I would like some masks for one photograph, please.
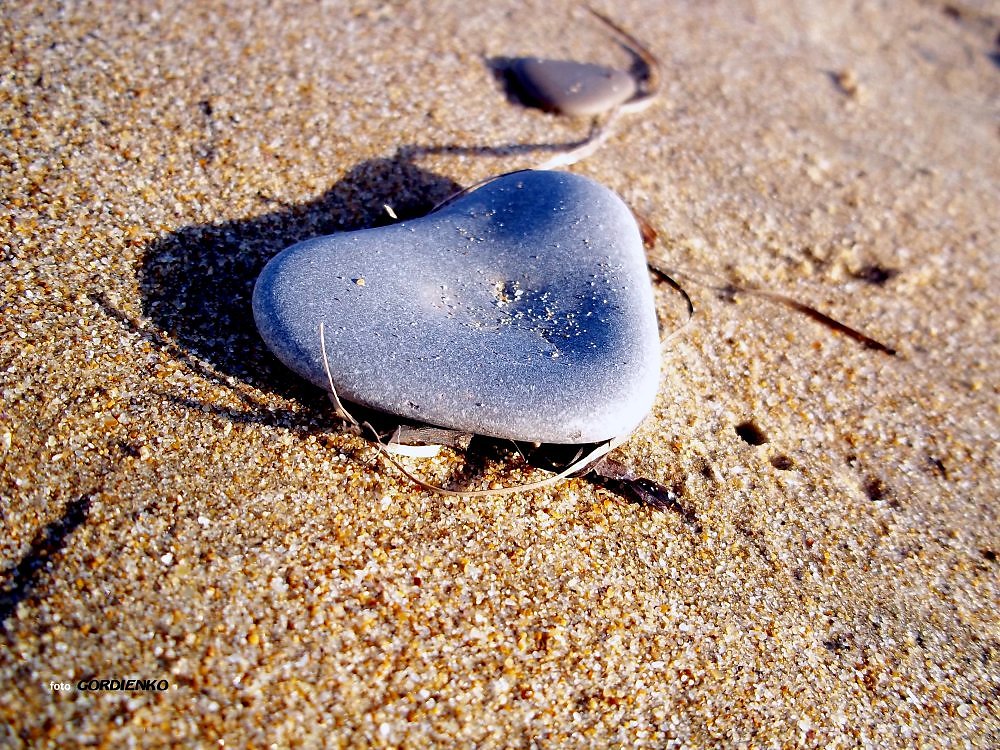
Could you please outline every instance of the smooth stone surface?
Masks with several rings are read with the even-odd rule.
[[[615,193],[588,178],[560,172],[526,171],[503,176],[463,196],[428,216],[394,225],[315,238],[290,247],[270,261],[256,283],[252,308],[263,340],[285,364],[311,382],[328,389],[317,328],[324,321],[328,359],[340,398],[432,424],[501,438],[556,443],[597,442],[630,433],[650,410],[658,387],[660,349],[652,292],[639,232],[630,210]]]
[[[586,116],[599,114],[625,102],[636,94],[637,84],[634,78],[626,72],[600,65],[561,60],[551,60],[535,58],[518,58],[512,62],[510,69],[523,96],[532,103],[544,109],[570,115]]]

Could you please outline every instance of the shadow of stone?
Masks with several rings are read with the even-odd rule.
[[[523,89],[514,72],[514,66],[521,58],[500,56],[484,57],[484,63],[503,93],[508,104],[531,108],[540,108]]]

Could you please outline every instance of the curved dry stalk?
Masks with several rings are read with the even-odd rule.
[[[618,116],[623,109],[624,105],[620,105],[612,110],[602,124],[598,117],[592,121],[590,133],[580,144],[537,165],[534,169],[543,170],[550,170],[572,165],[593,154],[606,142],[612,133]]]
[[[330,397],[335,409],[336,416],[356,427],[360,427],[359,423],[342,404],[333,385],[333,381],[326,352],[326,347],[324,329],[324,325],[322,321],[319,326],[319,334],[325,372],[329,383],[331,387],[330,393]]]
[[[428,213],[433,213],[443,207],[464,195],[468,194],[476,189],[496,180],[519,172],[532,171],[526,168],[524,169],[513,170],[497,175],[493,175],[478,181],[469,186],[460,189],[454,192],[431,208]]]
[[[589,453],[557,474],[539,481],[514,486],[481,490],[452,490],[430,483],[413,474],[404,467],[389,453],[385,451],[385,447],[376,436],[377,444],[385,457],[393,466],[411,481],[426,490],[447,496],[467,498],[509,495],[551,486],[585,468],[605,455],[621,444],[624,438],[616,438],[601,444]]]
[[[759,297],[788,307],[807,316],[833,330],[857,341],[867,348],[892,356],[898,355],[896,349],[885,344],[815,308],[799,301],[787,295],[747,285],[738,285],[711,273],[703,273],[701,278],[693,272],[677,269],[671,269],[670,274],[683,276],[694,282],[710,289],[731,295],[741,293]],[[651,268],[666,277],[666,271],[650,264]],[[715,277],[717,283],[707,280]]]
[[[661,336],[661,347],[665,346],[668,342],[677,337],[690,326],[694,318],[695,310],[692,299],[687,291],[674,279],[663,270],[651,262],[647,258],[647,267],[659,280],[665,283],[681,295],[686,305],[687,316],[683,323],[665,336]]]
[[[661,77],[659,59],[633,35],[627,31],[609,17],[587,5],[586,9],[594,16],[609,28],[619,37],[619,41],[642,63],[643,75],[637,82],[641,84],[642,90],[622,106],[625,111],[631,112],[640,111],[648,106],[658,97]]]

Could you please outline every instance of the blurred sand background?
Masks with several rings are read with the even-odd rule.
[[[675,491],[691,517],[628,504],[584,479],[508,498],[445,500],[414,488],[333,420],[324,394],[299,382],[264,351],[249,316],[249,288],[264,261],[298,238],[384,220],[383,203],[412,215],[460,186],[546,157],[509,146],[576,141],[588,127],[509,102],[488,64],[495,56],[536,55],[627,66],[630,59],[590,17],[570,3],[293,2],[14,2],[0,8],[0,397],[0,565],[0,744],[7,746],[453,746],[998,747],[1000,735],[998,316],[1000,207],[1000,9],[995,2],[665,2],[630,0],[603,8],[663,59],[663,97],[572,170],[606,183],[659,228],[661,261],[794,295],[898,348],[895,359],[869,350],[785,308],[690,286],[698,317],[667,349],[656,410],[616,457]],[[449,451],[412,467],[449,486],[511,484],[539,476],[515,459],[470,461]],[[167,692],[76,691],[78,679],[169,679]],[[749,445],[735,427],[751,423],[767,442]],[[664,314],[678,305],[669,289],[656,292]]]

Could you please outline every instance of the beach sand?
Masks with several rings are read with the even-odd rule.
[[[663,94],[647,111],[627,118],[597,153],[571,168],[612,188],[659,230],[658,264],[791,295],[898,349],[888,357],[781,305],[684,281],[698,314],[666,347],[660,395],[651,415],[615,458],[676,492],[683,513],[643,508],[583,478],[508,497],[445,499],[416,488],[334,419],[324,394],[288,373],[262,346],[248,310],[251,285],[266,259],[301,237],[361,226],[425,210],[457,188],[552,156],[516,145],[574,143],[589,126],[512,103],[493,71],[497,58],[530,54],[628,67],[630,58],[589,15],[570,4],[419,2],[277,2],[6,4],[0,14],[0,252],[0,494],[3,594],[0,600],[0,743],[7,746],[816,747],[998,747],[1000,677],[998,294],[1000,290],[1000,15],[992,2],[678,3],[632,0],[605,9],[662,58]],[[449,450],[407,466],[451,487],[513,485],[544,476],[513,456],[473,458]],[[165,690],[78,690],[80,680],[166,679]],[[659,311],[677,317],[678,295],[658,286]]]

